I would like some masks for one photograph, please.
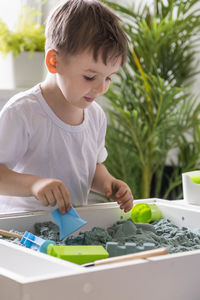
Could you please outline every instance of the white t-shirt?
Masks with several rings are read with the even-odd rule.
[[[105,114],[99,105],[94,102],[88,108],[84,110],[84,119],[83,123],[77,126],[72,126],[65,123],[56,116],[42,96],[39,84],[30,90],[17,94],[8,101],[0,113],[0,162],[16,172],[37,175],[43,177],[55,178],[63,181],[69,191],[72,205],[77,206],[87,204],[87,199],[95,171],[97,162],[103,162],[107,156],[107,152],[105,148],[106,120]],[[0,212],[13,211],[36,210],[54,210],[56,207],[44,207],[35,197],[20,197],[0,196]]]

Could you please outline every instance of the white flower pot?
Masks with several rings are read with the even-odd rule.
[[[44,79],[45,73],[44,59],[45,55],[44,52],[34,52],[31,56],[30,52],[23,52],[17,56],[14,56],[10,51],[5,57],[0,54],[0,89],[8,89],[25,88],[29,88],[40,82]]]

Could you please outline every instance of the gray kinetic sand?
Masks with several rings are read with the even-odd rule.
[[[170,222],[169,220],[161,219],[150,224],[134,223],[130,220],[117,222],[107,229],[100,227],[94,227],[91,231],[81,232],[77,235],[73,235],[60,242],[59,239],[59,230],[56,224],[49,222],[39,223],[35,224],[35,234],[45,239],[53,240],[59,245],[102,245],[105,247],[107,242],[118,242],[121,246],[128,242],[134,242],[137,246],[141,246],[145,243],[155,243],[155,248],[164,247],[168,248],[169,253],[181,252],[196,249],[200,249],[200,229],[195,231],[184,227],[180,228]],[[19,239],[9,239],[19,244]]]
[[[105,247],[107,242],[117,242],[122,245],[128,242],[134,242],[137,246],[141,246],[145,243],[154,243],[156,248],[163,247],[167,247],[169,252],[172,253],[192,250],[195,249],[200,249],[200,229],[193,231],[184,227],[180,228],[170,222],[169,220],[162,219],[151,224],[134,223],[130,220],[124,221],[119,221],[107,229],[100,227],[93,227],[92,231],[81,232],[77,235],[74,235],[67,238],[60,243],[59,238],[59,232],[57,226],[52,223],[39,223],[35,225],[36,234],[46,239],[53,239],[57,244],[74,245],[102,245]]]

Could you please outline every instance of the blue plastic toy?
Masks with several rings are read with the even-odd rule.
[[[31,233],[27,231],[26,231],[22,237],[20,241],[21,244],[27,247],[38,251],[43,252],[42,250],[45,243],[45,247],[47,247],[47,243],[48,245],[51,244],[55,245],[57,244],[53,241],[49,240],[45,240],[39,237],[38,237]]]
[[[73,207],[71,205],[71,209],[64,214],[61,214],[59,210],[58,209],[54,210],[51,214],[54,220],[58,226],[60,230],[60,240],[64,239],[65,238],[80,228],[86,224],[87,224],[87,221],[81,218]]]

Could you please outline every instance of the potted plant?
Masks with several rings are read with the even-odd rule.
[[[195,56],[199,42],[198,35],[200,28],[199,10],[194,6],[198,4],[198,0],[190,0],[186,1],[174,0],[164,1],[154,0],[154,8],[147,5],[135,13],[133,7],[125,7],[109,1],[103,1],[118,13],[122,21],[122,25],[130,40],[129,55],[127,65],[121,69],[118,80],[113,82],[110,89],[106,95],[109,103],[108,110],[109,123],[106,142],[109,154],[106,164],[113,175],[126,181],[130,186],[136,198],[144,198],[155,197],[177,199],[182,197],[181,173],[199,168],[200,154],[200,121],[199,117],[200,109],[199,103],[191,91],[191,85],[196,71],[194,66]],[[174,151],[176,155],[169,155]],[[170,173],[166,172],[169,168]]]
[[[44,71],[44,42],[45,44],[44,26],[36,22],[35,19],[39,12],[32,8],[23,6],[20,14],[18,23],[16,25],[14,30],[10,30],[6,24],[0,19],[0,65],[1,69],[0,76],[0,88],[26,88],[31,86],[42,80],[42,78]]]

